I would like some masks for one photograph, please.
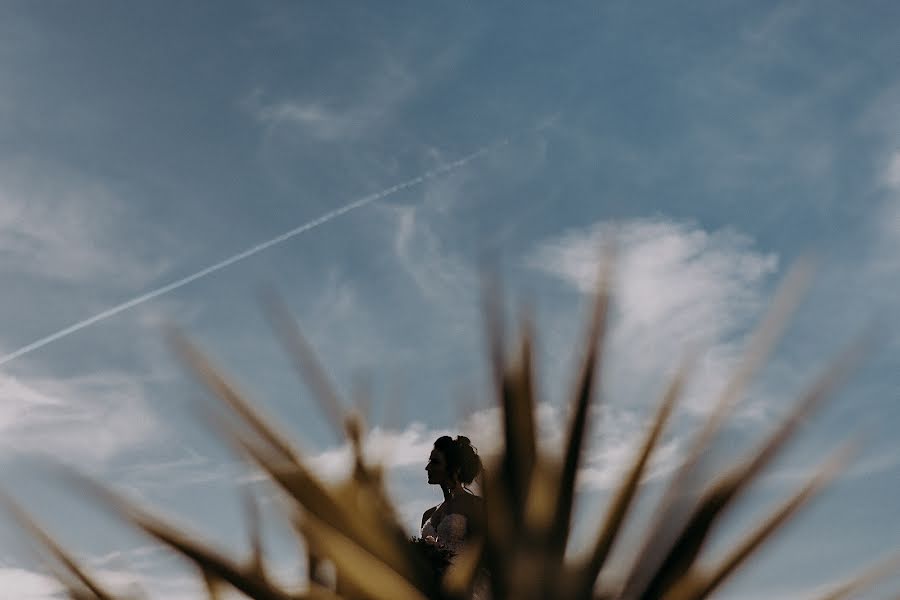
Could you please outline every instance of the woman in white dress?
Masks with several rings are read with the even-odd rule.
[[[471,538],[480,534],[484,519],[482,499],[467,488],[481,471],[482,467],[480,458],[468,438],[460,435],[455,439],[448,436],[442,436],[435,441],[426,468],[429,484],[441,486],[444,502],[425,511],[422,518],[421,538],[446,548],[455,554]]]
[[[421,537],[431,543],[450,550],[451,554],[449,570],[453,568],[454,558],[468,541],[481,536],[484,529],[485,516],[482,499],[467,488],[483,469],[477,452],[467,437],[458,435],[456,439],[444,435],[435,441],[426,468],[429,484],[440,485],[444,499],[442,503],[425,511],[422,518]],[[471,600],[489,600],[488,577],[483,573],[476,581]]]

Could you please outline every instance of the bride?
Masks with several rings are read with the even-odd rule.
[[[469,539],[480,535],[484,519],[482,499],[467,488],[482,470],[481,460],[468,437],[458,435],[455,440],[449,436],[442,436],[435,441],[426,468],[429,484],[440,486],[443,494],[443,503],[426,510],[422,517],[421,536],[425,541],[447,548],[455,555]]]

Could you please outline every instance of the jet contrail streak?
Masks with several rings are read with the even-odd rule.
[[[262,242],[201,270],[94,315],[20,348],[0,358],[0,366],[4,364],[105,319],[177,289],[258,253],[326,223],[344,214],[394,194],[399,191],[420,185],[426,181],[460,168],[479,157],[508,143],[508,138],[481,148],[455,161],[441,165],[418,176],[364,197],[338,208],[267,241]]]

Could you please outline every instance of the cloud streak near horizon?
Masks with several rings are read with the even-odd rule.
[[[189,275],[145,293],[39,339],[1,357],[0,366],[101,321],[175,290],[214,273],[272,247],[329,222],[347,213],[392,195],[400,191],[414,187],[440,176],[459,169],[487,153],[509,143],[509,138],[503,138],[482,147],[454,161],[443,164],[422,174],[356,200],[324,214],[277,236],[264,241]]]

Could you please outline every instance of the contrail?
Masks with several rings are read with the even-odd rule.
[[[349,203],[273,238],[255,245],[192,274],[150,291],[60,330],[20,348],[0,358],[0,366],[53,342],[145,302],[175,290],[310,230],[320,226],[351,211],[392,195],[402,190],[417,186],[431,179],[458,169],[485,154],[509,143],[509,137],[483,147],[455,161],[443,164],[418,176]]]

